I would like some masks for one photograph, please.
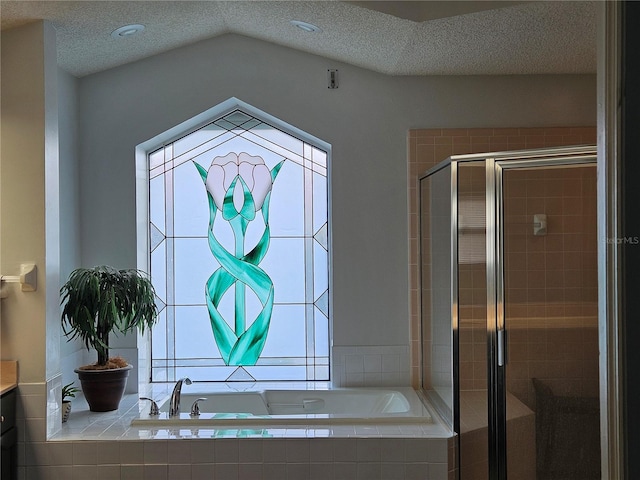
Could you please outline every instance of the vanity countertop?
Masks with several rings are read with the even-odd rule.
[[[17,361],[0,361],[0,395],[4,394],[9,391],[17,387]]]

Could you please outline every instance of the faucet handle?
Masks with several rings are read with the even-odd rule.
[[[140,400],[149,400],[151,403],[151,408],[149,414],[151,416],[158,416],[160,412],[159,413],[159,408],[157,404],[153,399],[146,397],[140,397]]]
[[[203,398],[199,398],[194,401],[192,405],[191,410],[190,416],[194,417],[195,416],[199,416],[200,414],[199,402],[207,400],[207,399],[208,398],[204,397]]]

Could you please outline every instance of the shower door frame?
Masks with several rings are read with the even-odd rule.
[[[595,145],[583,147],[567,147],[502,153],[485,156],[487,188],[486,193],[487,311],[489,415],[489,480],[507,480],[506,389],[506,367],[508,360],[507,327],[505,321],[504,236],[504,204],[503,175],[505,170],[564,167],[575,165],[597,165],[597,153]]]
[[[487,346],[488,434],[488,448],[489,480],[507,480],[506,405],[506,381],[505,368],[508,361],[504,307],[503,223],[503,201],[502,178],[504,170],[537,167],[558,167],[585,164],[597,164],[597,150],[595,146],[572,146],[459,155],[451,156],[431,168],[418,178],[418,193],[422,181],[444,168],[451,166],[451,302],[452,352],[453,418],[452,427],[456,433],[458,454],[454,456],[459,463],[460,456],[460,436],[459,327],[458,242],[458,170],[461,163],[485,161],[486,193],[486,234]],[[458,479],[460,474],[459,464],[456,468]]]
[[[425,367],[424,363],[423,332],[424,327],[422,310],[423,306],[422,296],[424,291],[421,286],[419,290],[421,315],[420,313],[420,344],[421,348],[420,357],[420,386],[427,399],[431,403],[445,423],[455,432],[460,432],[459,415],[459,376],[457,370],[459,361],[458,318],[458,271],[456,267],[458,262],[458,238],[457,234],[458,216],[457,199],[458,191],[458,164],[449,158],[431,168],[418,178],[417,185],[417,190],[419,197],[419,222],[422,222],[423,203],[421,193],[421,182],[441,171],[449,167],[450,183],[451,216],[450,235],[450,290],[451,316],[452,374],[451,409],[445,400],[425,389],[423,371]],[[418,240],[420,262],[421,266],[424,253],[422,249],[422,241]],[[420,284],[422,284],[422,267],[420,267]],[[421,225],[418,230],[422,231]]]

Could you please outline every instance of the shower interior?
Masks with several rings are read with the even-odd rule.
[[[597,298],[596,161],[595,147],[574,147],[486,154],[453,156],[429,170],[419,179],[422,355],[422,388],[458,434],[457,471],[461,480],[505,479],[516,480],[577,479],[600,479],[599,389]]]

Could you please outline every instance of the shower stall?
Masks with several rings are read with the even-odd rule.
[[[600,457],[597,288],[596,147],[565,147],[548,149],[452,156],[426,172],[419,180],[420,204],[420,230],[422,389],[457,433],[456,467],[460,480],[495,480],[600,479]]]

